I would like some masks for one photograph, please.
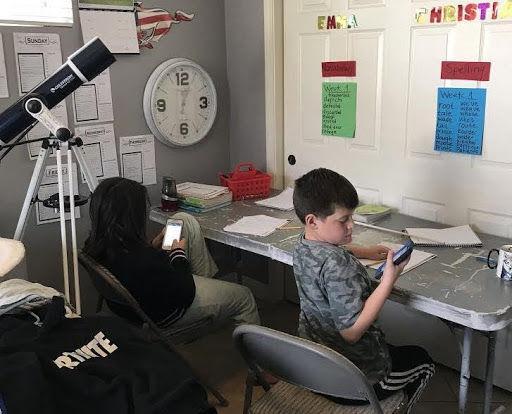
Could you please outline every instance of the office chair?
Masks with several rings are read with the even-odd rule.
[[[83,251],[79,251],[78,258],[80,263],[85,268],[100,296],[100,304],[103,298],[108,302],[116,303],[117,307],[123,309],[123,315],[132,315],[129,319],[132,323],[134,315],[141,323],[144,330],[149,334],[151,338],[161,341],[172,352],[181,355],[174,344],[185,342],[190,338],[190,335],[197,336],[198,330],[212,323],[209,319],[202,320],[197,323],[178,330],[163,330],[152,320],[146,314],[132,295],[117,279],[108,269],[98,263]],[[203,381],[201,377],[191,366],[186,359],[182,355],[182,358],[192,371],[194,375],[205,389],[211,392],[218,401],[221,406],[227,406],[229,403],[214,387]]]
[[[241,325],[236,328],[233,334],[234,343],[249,367],[243,413],[262,414],[283,414],[287,413],[302,414],[310,413],[349,414],[367,414],[371,413],[382,414],[399,413],[403,411],[407,398],[401,390],[382,401],[378,400],[373,388],[363,373],[345,357],[331,349],[319,344],[264,327],[253,325]],[[369,401],[368,405],[344,405],[336,403],[318,394],[325,394],[346,399]],[[259,400],[252,404],[252,388],[255,383],[261,384],[266,392]],[[262,370],[267,371],[282,380],[271,388],[261,375]]]

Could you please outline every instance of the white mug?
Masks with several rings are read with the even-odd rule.
[[[491,249],[488,255],[487,262],[488,266],[492,269],[496,268],[496,272],[497,276],[504,280],[511,281],[512,279],[512,245],[502,245],[499,250],[497,249]],[[490,258],[493,252],[498,252],[498,259],[497,263],[493,260]],[[492,260],[495,263],[491,263]]]

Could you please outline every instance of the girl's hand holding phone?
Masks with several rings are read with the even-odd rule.
[[[172,245],[170,250],[172,251],[179,248],[185,250],[186,248],[186,240],[184,239],[180,239],[182,240],[173,240]]]

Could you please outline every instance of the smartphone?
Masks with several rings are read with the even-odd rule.
[[[410,239],[402,245],[393,255],[393,263],[396,265],[401,263],[407,259],[411,255],[414,248],[414,242]],[[383,263],[376,271],[374,276],[378,281],[382,277],[386,263]]]
[[[171,218],[167,220],[166,225],[165,232],[162,244],[162,250],[170,250],[172,246],[173,240],[180,240],[182,231],[183,221],[179,219],[173,219]]]

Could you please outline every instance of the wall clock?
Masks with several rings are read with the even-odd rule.
[[[157,139],[167,145],[178,147],[183,147],[195,144],[205,138],[213,125],[217,111],[217,97],[215,87],[211,78],[201,66],[190,60],[183,58],[174,58],[164,62],[156,68],[147,81],[144,93],[143,104],[145,119],[150,129]]]

